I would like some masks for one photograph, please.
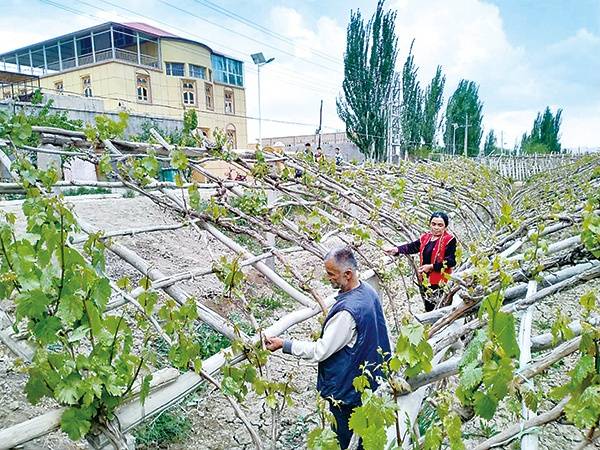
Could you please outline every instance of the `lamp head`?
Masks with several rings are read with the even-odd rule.
[[[254,63],[257,64],[262,64],[266,62],[266,60],[262,52],[261,52],[250,55],[252,58]]]

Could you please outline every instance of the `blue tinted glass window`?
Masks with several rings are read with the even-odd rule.
[[[166,69],[166,73],[167,75],[178,76],[184,76],[184,64],[182,63],[167,62],[165,63]]]
[[[212,55],[213,75],[214,81],[237,86],[243,86],[243,63],[220,55]]]
[[[190,64],[189,67],[189,72],[190,72],[189,76],[195,78],[205,79],[206,77],[206,71],[205,67],[200,66],[192,64]]]

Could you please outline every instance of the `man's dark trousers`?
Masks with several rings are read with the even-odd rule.
[[[353,432],[349,428],[349,420],[353,410],[359,405],[347,405],[339,404],[337,407],[330,402],[330,410],[335,418],[337,425],[335,429],[341,449],[348,449]],[[359,443],[358,450],[363,450],[362,441]]]

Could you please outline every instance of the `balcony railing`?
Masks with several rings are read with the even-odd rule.
[[[44,75],[50,73],[63,71],[77,67],[111,60],[118,61],[122,61],[145,66],[157,69],[161,67],[160,62],[157,57],[144,54],[139,54],[139,61],[137,52],[115,48],[113,58],[113,50],[109,49],[98,51],[93,54],[78,55],[78,59],[72,58],[62,59],[62,69],[59,62],[55,61],[47,64],[47,70],[43,68],[33,68],[23,65],[17,68],[17,72],[25,74],[31,74],[35,72]]]

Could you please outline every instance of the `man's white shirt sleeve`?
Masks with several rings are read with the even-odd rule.
[[[321,338],[316,341],[301,341],[297,340],[287,341],[284,344],[284,352],[317,363],[325,360],[333,354],[347,345],[351,347],[356,343],[356,324],[351,314],[346,311],[340,311],[331,318],[327,323],[325,327]]]

